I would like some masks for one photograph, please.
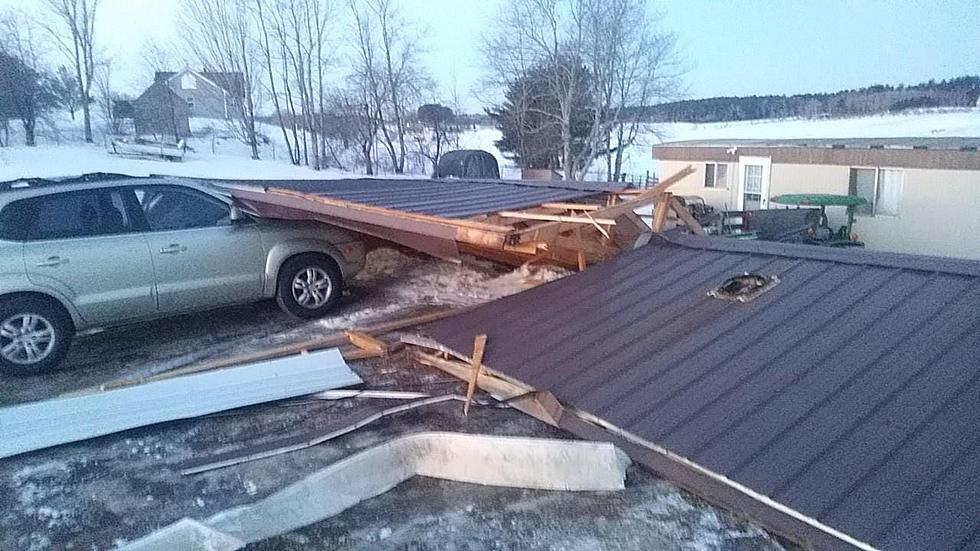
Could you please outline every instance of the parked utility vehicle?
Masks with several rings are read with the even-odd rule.
[[[320,223],[261,219],[241,211],[219,187],[163,178],[108,178],[94,181],[17,181],[0,184],[0,372],[31,374],[56,366],[64,357],[76,332],[260,300],[274,297],[285,311],[300,318],[324,316],[342,293],[345,283],[364,266],[364,244],[347,231]]]

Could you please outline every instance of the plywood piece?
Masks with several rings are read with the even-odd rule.
[[[362,383],[361,379],[349,368],[337,348],[323,351],[165,380],[111,391],[68,398],[59,398],[0,409],[0,458],[163,422],[194,417],[255,404],[279,400]]]

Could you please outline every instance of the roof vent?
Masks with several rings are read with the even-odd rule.
[[[746,273],[729,278],[716,289],[709,291],[708,295],[716,298],[744,303],[749,302],[778,284],[780,280],[776,275],[765,276],[746,272]]]

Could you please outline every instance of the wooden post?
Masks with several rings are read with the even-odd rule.
[[[467,416],[477,384],[478,379],[482,366],[482,362],[487,338],[487,334],[478,334],[474,340],[474,348],[472,358],[472,377],[469,383],[467,391],[466,400],[464,404],[464,416]]]
[[[585,254],[582,250],[577,251],[577,256],[578,270],[581,272],[586,269],[586,259]]]
[[[668,191],[660,194],[657,200],[654,212],[653,226],[652,228],[653,232],[659,233],[663,231],[663,228],[666,222],[670,203],[672,196]]]

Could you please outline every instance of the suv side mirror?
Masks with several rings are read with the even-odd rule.
[[[232,223],[237,223],[247,221],[248,217],[244,213],[237,205],[231,205],[229,212],[229,218]]]

